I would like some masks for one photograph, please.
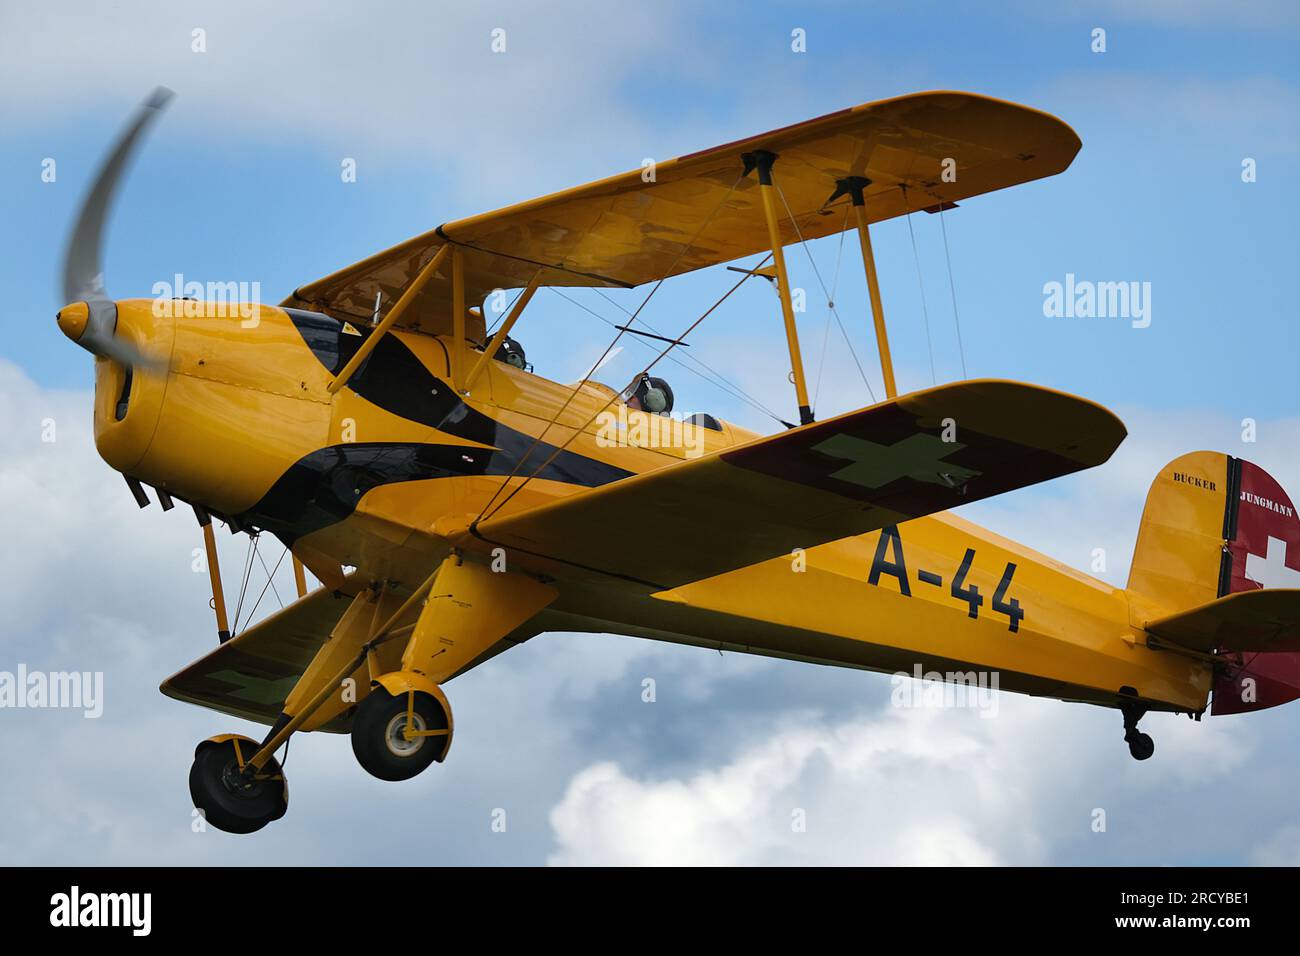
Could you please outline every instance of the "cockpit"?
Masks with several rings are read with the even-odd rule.
[[[672,387],[665,379],[642,372],[619,394],[629,409],[665,416],[671,415],[675,405],[675,397]],[[493,358],[520,370],[532,372],[532,366],[528,363],[524,347],[515,339],[507,335],[498,347]],[[718,418],[706,413],[695,413],[682,419],[685,423],[720,432],[724,430]],[[602,391],[613,393],[613,389],[600,383],[590,381],[589,385],[598,385]]]

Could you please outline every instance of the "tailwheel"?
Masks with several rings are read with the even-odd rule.
[[[1153,755],[1155,748],[1153,740],[1149,735],[1136,729],[1138,722],[1147,711],[1146,707],[1136,702],[1127,702],[1120,705],[1120,709],[1123,717],[1126,743],[1128,743],[1131,756],[1135,759],[1140,761],[1148,759]]]
[[[1155,747],[1153,740],[1148,734],[1136,731],[1126,738],[1129,745],[1130,752],[1134,759],[1145,760],[1153,755]]]
[[[194,805],[203,812],[205,820],[220,830],[238,834],[252,833],[283,816],[287,808],[287,784],[280,764],[272,757],[259,772],[246,763],[261,746],[249,738],[232,735],[205,741],[197,747],[189,778],[189,786]]]
[[[406,780],[418,775],[445,752],[449,743],[448,722],[440,704],[428,694],[412,690],[392,696],[384,687],[377,687],[360,703],[352,725],[351,738],[354,754],[362,767],[373,776],[388,781]]]

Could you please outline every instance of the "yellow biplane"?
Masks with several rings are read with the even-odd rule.
[[[128,127],[87,198],[67,251],[60,329],[95,356],[94,431],[99,452],[146,506],[150,486],[166,510],[178,499],[193,507],[206,539],[219,645],[161,685],[165,695],[271,726],[262,741],[227,733],[199,743],[189,778],[195,805],[221,830],[250,833],[285,813],[288,791],[276,753],[295,731],[347,732],[360,765],[382,780],[409,779],[449,753],[454,723],[444,688],[453,678],[545,630],[604,632],[885,672],[996,673],[1002,689],[1118,708],[1133,757],[1149,758],[1154,744],[1136,725],[1147,710],[1203,715],[1254,710],[1300,697],[1300,590],[1276,588],[1300,573],[1300,521],[1288,496],[1260,467],[1214,451],[1186,454],[1159,472],[1148,497],[1127,589],[1112,587],[946,512],[951,508],[1105,463],[1126,434],[1115,415],[1084,399],[1020,382],[972,379],[900,395],[895,388],[869,226],[1064,171],[1081,142],[1058,118],[1021,106],[962,92],[927,92],[867,104],[527,202],[447,224],[298,289],[279,306],[107,297],[99,254],[107,207],[138,139],[170,95],[159,90]],[[770,279],[778,292],[798,424],[767,437],[704,414],[673,420],[671,388],[648,367],[620,392],[591,378],[566,386],[533,374],[512,332],[540,287],[640,288],[691,271],[761,255],[738,279]],[[856,411],[817,421],[808,394],[783,250],[788,244],[851,230],[859,239],[887,399]],[[214,543],[213,518],[252,535],[270,532],[292,552],[300,599],[232,637]],[[634,313],[617,335],[649,335],[669,354],[698,322],[674,338],[647,331]],[[518,296],[490,335],[483,302],[503,289]],[[678,441],[644,439],[670,420]],[[304,566],[324,585],[308,594]]]

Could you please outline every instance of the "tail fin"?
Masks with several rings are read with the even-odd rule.
[[[1154,481],[1147,498],[1129,578],[1129,589],[1174,615],[1233,594],[1267,588],[1300,588],[1300,517],[1286,492],[1267,472],[1252,463],[1220,453],[1200,451],[1185,455],[1166,465]],[[1285,651],[1227,653],[1231,665],[1215,679],[1212,714],[1228,714],[1259,710],[1300,698],[1300,653]]]

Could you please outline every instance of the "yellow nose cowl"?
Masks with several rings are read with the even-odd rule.
[[[57,322],[60,328],[67,337],[73,341],[78,341],[84,332],[88,321],[89,313],[88,305],[84,302],[78,302],[66,306],[57,313]]]

